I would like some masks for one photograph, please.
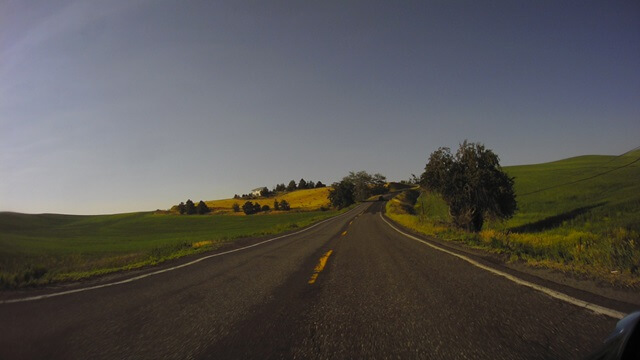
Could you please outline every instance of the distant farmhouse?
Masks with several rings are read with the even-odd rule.
[[[259,187],[261,188],[256,188],[251,191],[251,193],[252,195],[257,197],[261,196],[261,193],[264,188],[265,187]]]

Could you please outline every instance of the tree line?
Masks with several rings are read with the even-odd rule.
[[[254,203],[250,201],[246,201],[241,207],[237,202],[232,205],[233,212],[239,212],[242,210],[246,215],[250,215],[255,214],[261,212],[266,212],[271,210],[270,205],[261,205],[257,202]],[[278,199],[274,200],[273,209],[286,211],[290,210],[290,204],[285,200],[278,201]]]
[[[312,181],[307,181],[303,178],[297,183],[293,179],[286,186],[284,183],[278,184],[271,189],[270,191],[268,187],[263,187],[260,193],[260,197],[269,197],[275,195],[276,193],[287,192],[306,189],[323,188],[327,186],[320,181],[316,182]],[[235,194],[233,198],[236,199],[254,199],[258,197],[252,194],[243,194],[241,195]]]
[[[178,212],[182,215],[186,214],[187,215],[195,215],[193,214],[203,215],[211,212],[210,208],[201,200],[196,206],[191,199],[189,199],[185,202],[181,202],[177,207]]]
[[[339,209],[349,206],[358,201],[362,201],[366,200],[372,196],[383,194],[387,192],[386,183],[386,177],[378,173],[372,175],[363,170],[358,172],[351,172],[340,181],[332,184],[332,188],[329,192],[328,198],[333,206]]]

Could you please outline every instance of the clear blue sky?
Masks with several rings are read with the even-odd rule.
[[[0,210],[81,214],[110,213],[167,208],[179,201],[222,198],[302,177],[331,184],[353,169],[382,173],[394,181],[421,173],[430,153],[440,146],[456,147],[464,139],[482,142],[500,155],[503,165],[544,162],[584,154],[618,154],[640,145],[640,3],[636,1],[418,1],[414,2],[332,1],[0,1]]]

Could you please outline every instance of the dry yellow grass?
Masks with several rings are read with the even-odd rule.
[[[242,199],[226,199],[206,201],[207,206],[211,209],[213,213],[233,213],[232,207],[234,203],[238,203],[241,207],[247,201],[257,202],[263,205],[268,205],[273,209],[274,200],[285,200],[290,204],[291,210],[308,211],[317,210],[323,207],[329,207],[328,195],[330,188],[324,188],[299,190],[286,193],[281,193],[271,197],[266,198],[262,197],[255,199],[248,200]],[[236,214],[245,215],[241,212]]]

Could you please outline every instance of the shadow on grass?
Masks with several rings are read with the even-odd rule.
[[[516,233],[536,233],[555,228],[561,226],[563,222],[573,219],[595,208],[600,207],[606,204],[606,202],[602,202],[593,205],[577,208],[567,212],[556,215],[531,223],[509,229],[509,231]]]

